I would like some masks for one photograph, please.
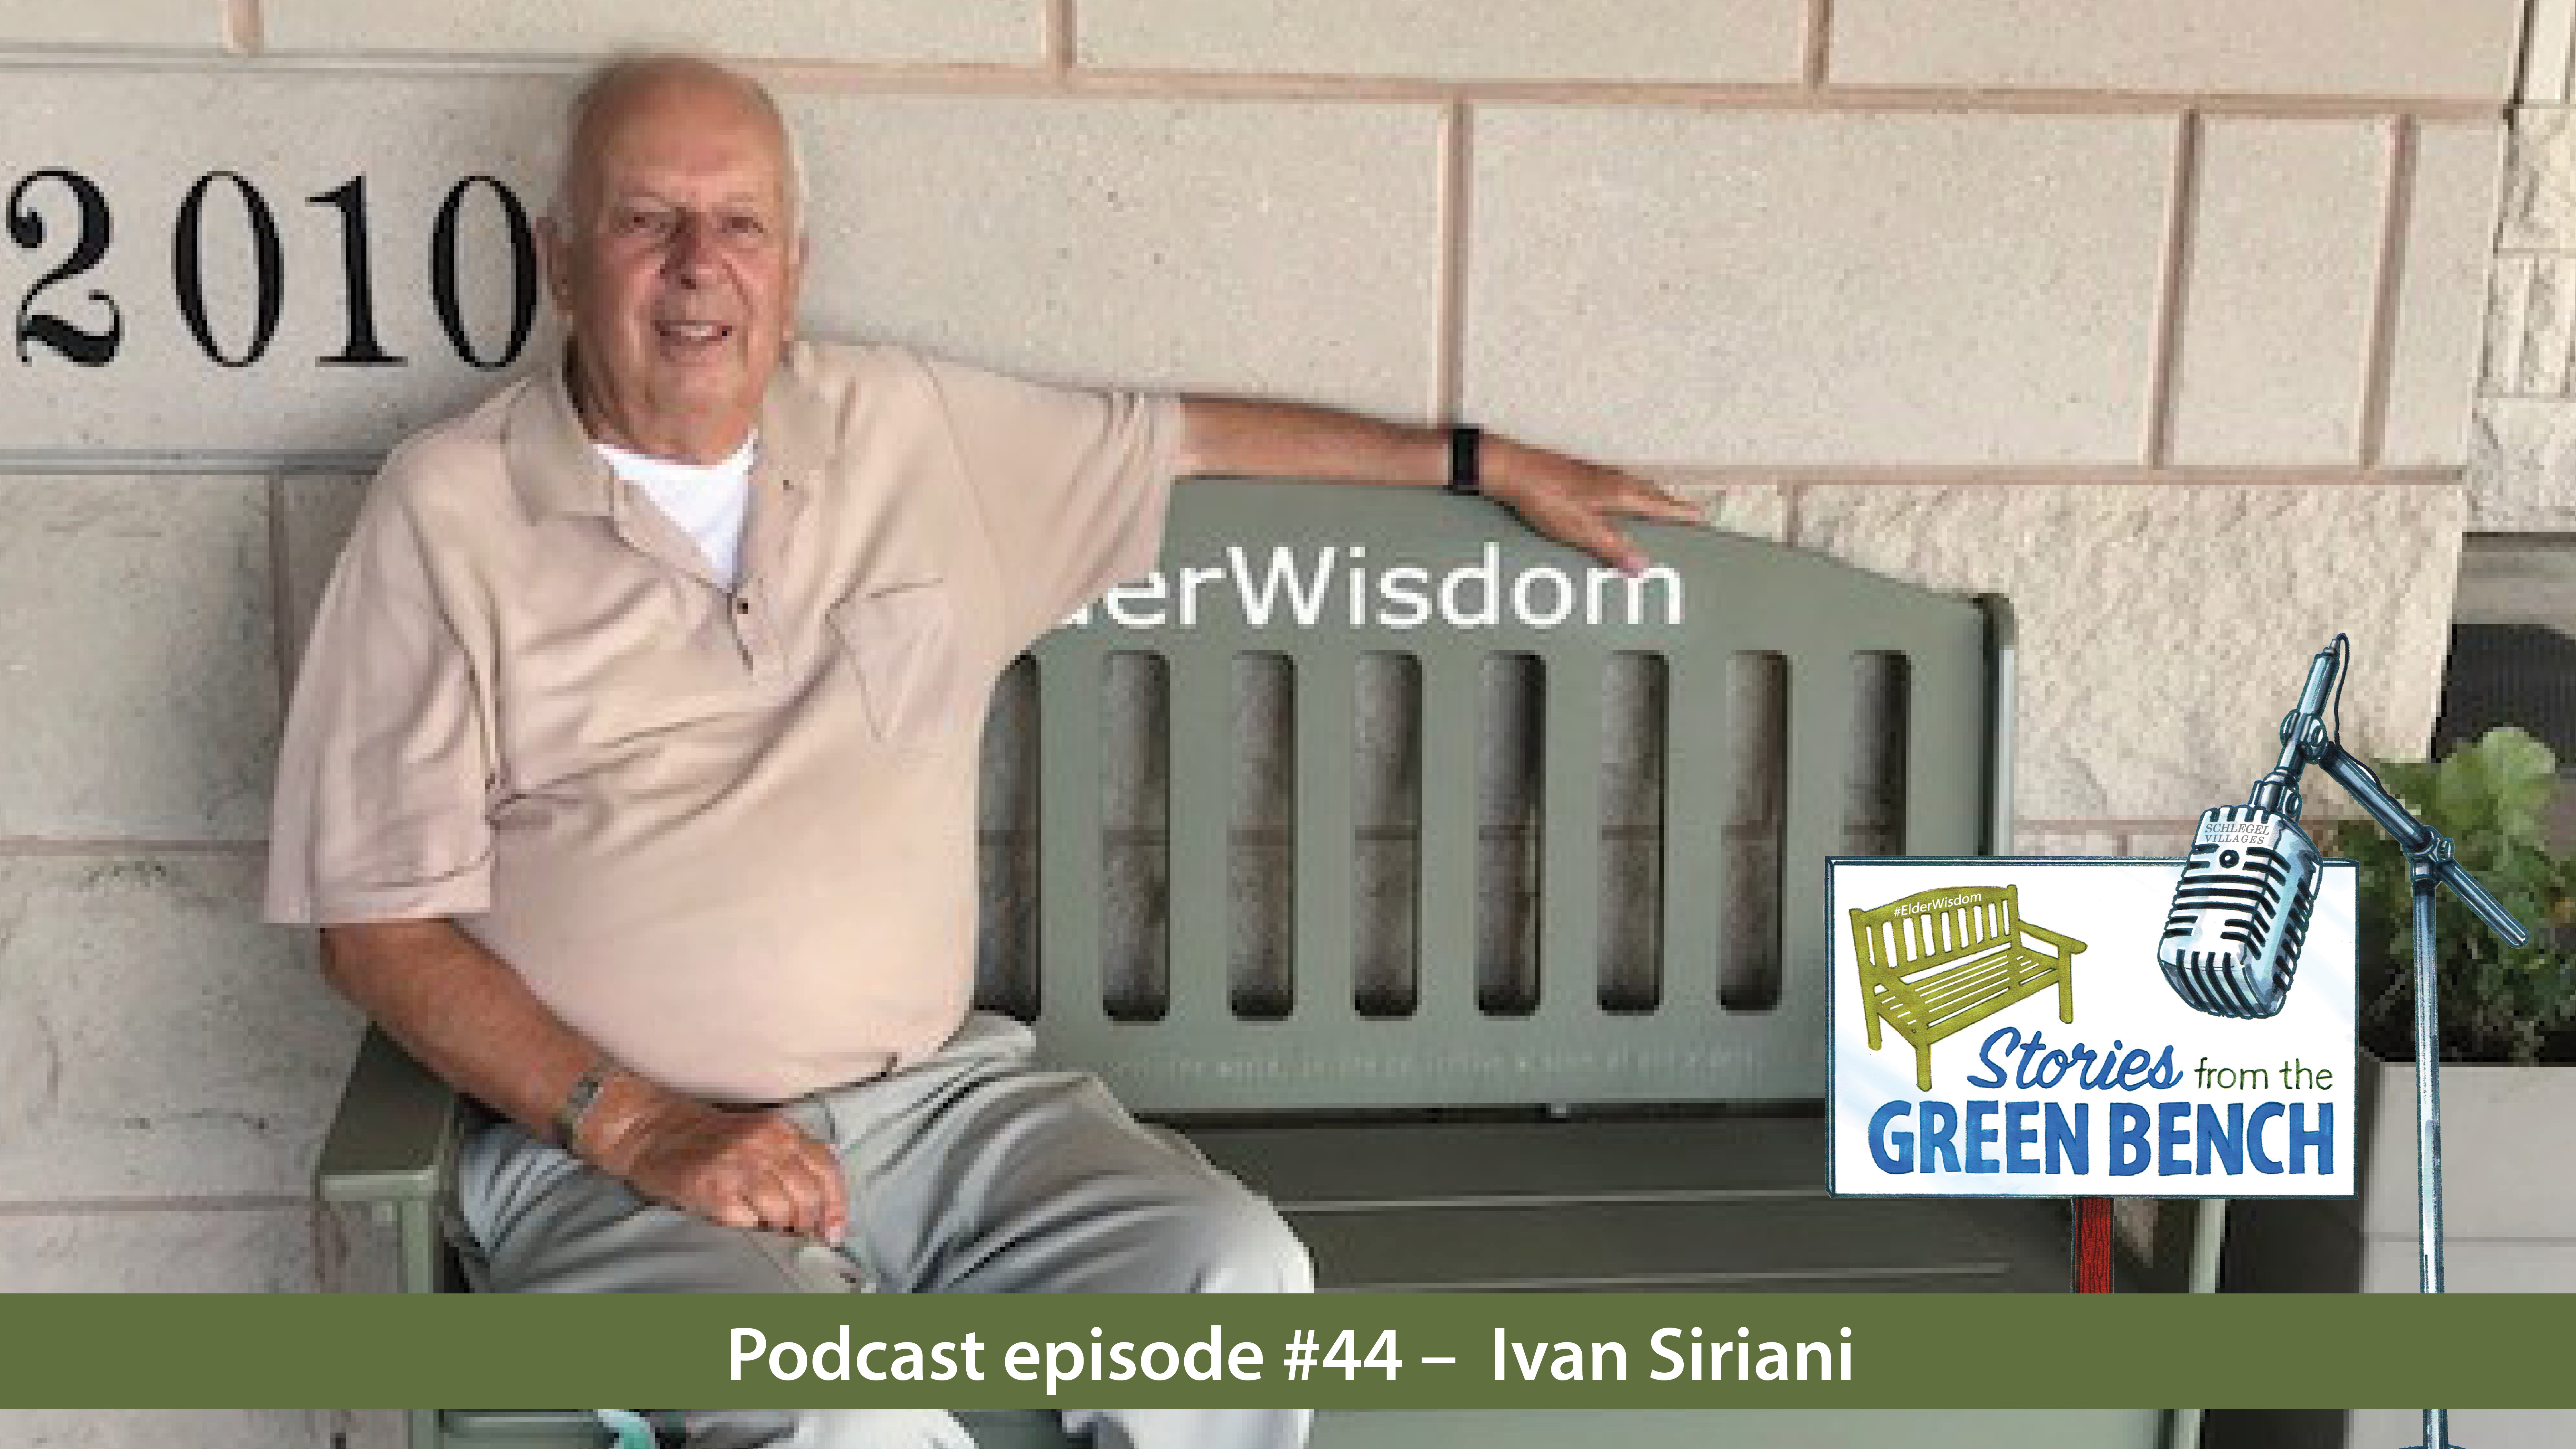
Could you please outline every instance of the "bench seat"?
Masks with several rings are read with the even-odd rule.
[[[1905,990],[1889,992],[1883,1014],[1910,1040],[1922,1035],[1937,1040],[2054,983],[2059,958],[2019,946],[2011,946],[1907,981]]]

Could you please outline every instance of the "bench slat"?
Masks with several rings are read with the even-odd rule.
[[[1105,1019],[1104,940],[1105,905],[1099,845],[1103,809],[1101,701],[1105,687],[1103,658],[1095,652],[1070,651],[1056,656],[1035,655],[1040,710],[1049,722],[1039,750],[1039,856],[1037,956],[1038,1010],[1049,1019],[1098,1029]],[[1067,701],[1081,701],[1089,707],[1062,707]]]
[[[1825,1178],[1825,1126],[1820,1117],[1749,1117],[1724,1119],[1416,1122],[1191,1126],[1186,1133],[1210,1157],[1289,1207],[1361,1206],[1445,1196],[1569,1200],[1609,1195],[1669,1193],[1776,1195],[1821,1191]]]
[[[1293,707],[1292,814],[1294,831],[1289,989],[1297,1012],[1355,1016],[1357,987],[1353,900],[1357,854],[1355,840],[1357,655],[1340,654],[1311,664],[1301,661],[1291,680]]]
[[[1509,1205],[1442,1204],[1354,1213],[1286,1213],[1313,1254],[1321,1287],[1349,1291],[1486,1290],[1611,1291],[1646,1289],[1801,1291],[1835,1284],[1872,1292],[1907,1284],[1949,1291],[2048,1291],[2065,1283],[2065,1211],[2062,1203],[2005,1203],[1832,1198],[1819,1194],[1788,1199]]]
[[[1855,743],[1853,663],[1847,651],[1806,648],[1789,654],[1787,788],[1789,801],[1779,885],[1779,919],[1803,933],[1808,923],[1825,919],[1825,873],[1811,864],[1845,852],[1845,815]],[[1829,985],[1822,957],[1785,962],[1772,1032],[1819,1045],[1825,1040],[1824,1014]],[[1856,630],[1843,638],[1865,637]]]
[[[1231,698],[1235,665],[1202,663],[1200,667],[1168,670],[1167,873],[1167,1002],[1164,1020],[1175,1033],[1186,1035],[1203,1025],[1232,1018],[1228,974],[1231,885],[1235,728]]]
[[[1733,730],[1738,722],[1729,717],[1728,680],[1734,666],[1732,651],[1667,655],[1667,747],[1665,765],[1662,974],[1660,1003],[1694,1005],[1719,1002],[1722,958],[1725,949],[1724,912],[1735,907],[1740,897],[1728,889],[1725,837],[1739,789],[1730,750],[1676,748],[1669,742],[1685,731]]]
[[[1474,912],[1477,894],[1478,839],[1477,746],[1481,728],[1482,659],[1462,652],[1420,658],[1419,795],[1420,854],[1415,907],[1416,1018],[1427,1023],[1467,1023],[1476,1016],[1476,946]]]
[[[1825,1124],[1819,1117],[1505,1122],[1452,1121],[1195,1127],[1189,1137],[1209,1156],[1273,1199],[1313,1250],[1324,1287],[1349,1290],[1484,1289],[1759,1291],[2062,1291],[2066,1283],[2067,1223],[2062,1202],[2019,1200],[1832,1198],[1825,1193]]]
[[[1537,818],[1541,839],[1537,974],[1538,1012],[1542,1019],[1570,1029],[1588,1030],[1601,1013],[1602,980],[1603,820],[1602,791],[1608,674],[1606,654],[1553,660],[1542,663],[1541,771]]]
[[[1932,1025],[1937,1028],[1960,1016],[1972,1020],[1971,1012],[2028,984],[2028,979],[2049,972],[2057,964],[2023,948],[2010,948],[1951,969],[1930,980],[1916,983],[1918,993],[1932,1014]]]

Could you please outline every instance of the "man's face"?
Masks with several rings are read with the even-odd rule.
[[[605,100],[573,144],[581,149],[561,224],[544,229],[550,290],[573,332],[585,421],[603,441],[665,456],[719,456],[738,444],[756,420],[761,398],[792,321],[803,256],[787,187],[783,137],[757,100],[718,78],[683,73],[651,78]]]

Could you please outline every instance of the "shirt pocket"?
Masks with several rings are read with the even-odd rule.
[[[873,736],[879,743],[909,751],[939,751],[971,745],[979,719],[952,591],[945,582],[934,580],[896,585],[848,597],[828,612],[833,632],[857,676]]]

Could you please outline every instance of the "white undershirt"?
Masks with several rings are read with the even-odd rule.
[[[594,441],[592,446],[620,478],[641,490],[666,516],[696,543],[721,583],[730,590],[738,580],[740,543],[747,511],[750,475],[757,442],[756,432],[730,457],[708,465],[649,458]]]

